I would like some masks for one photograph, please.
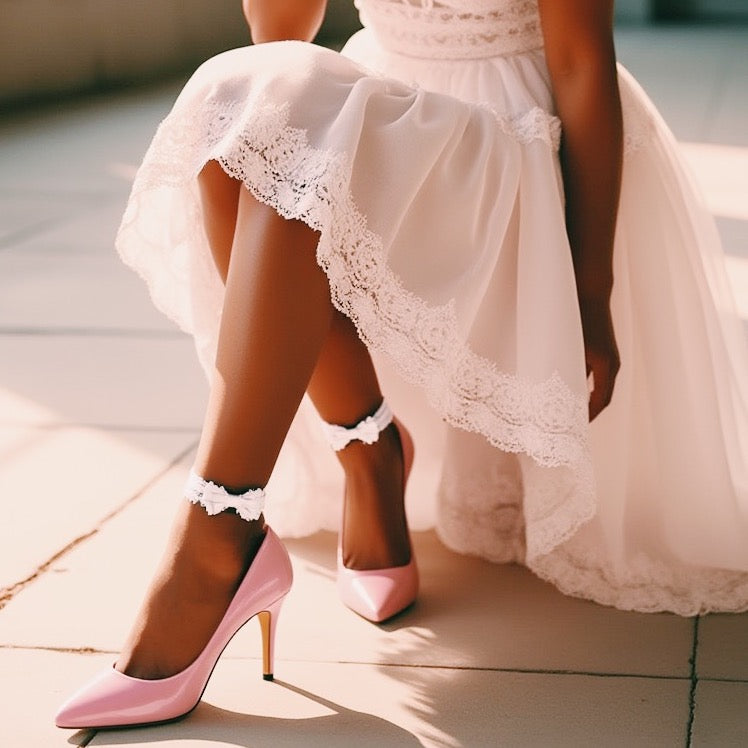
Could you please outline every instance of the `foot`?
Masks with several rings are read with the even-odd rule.
[[[248,522],[228,511],[210,517],[202,507],[184,501],[180,506],[165,553],[115,668],[129,676],[145,679],[161,679],[180,672],[190,665],[206,645],[222,618],[264,537],[264,523],[262,519]]]
[[[344,566],[349,569],[362,571],[402,566],[410,563],[411,551],[404,506],[404,486],[405,470],[403,452],[405,447],[412,452],[412,441],[408,431],[394,422],[381,432],[378,441],[369,445],[355,440],[337,453],[346,474],[345,506],[342,533],[342,552]]]

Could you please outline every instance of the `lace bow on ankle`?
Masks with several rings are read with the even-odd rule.
[[[192,504],[200,504],[209,515],[215,515],[232,507],[241,518],[247,521],[257,520],[264,510],[265,498],[265,491],[261,489],[251,489],[241,494],[230,494],[224,487],[204,479],[191,470],[184,489],[184,495]]]
[[[346,447],[351,441],[358,440],[368,445],[378,441],[380,432],[386,428],[393,420],[393,414],[386,402],[384,400],[377,411],[350,428],[328,423],[323,421],[322,426],[327,441],[335,451],[339,451]]]

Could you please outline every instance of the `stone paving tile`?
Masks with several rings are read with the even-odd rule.
[[[363,746],[395,748],[402,746],[535,746],[682,746],[688,717],[688,681],[674,680],[510,673],[432,668],[375,668],[353,665],[287,663],[274,684],[264,683],[253,672],[256,663],[233,660],[219,663],[202,703],[187,719],[170,725],[126,731],[99,731],[91,742],[91,746],[176,744],[183,748],[203,746]]]
[[[140,161],[158,123],[167,113],[180,88],[180,84],[168,81],[160,85],[134,88],[66,102],[57,108],[51,106],[38,111],[33,110],[5,117],[0,122],[0,190],[24,192],[30,190],[55,190],[60,192],[105,191],[127,195],[133,169]]]
[[[423,586],[416,605],[407,613],[382,627],[384,635],[365,621],[351,616],[338,604],[334,587],[335,538],[329,535],[288,542],[295,559],[299,581],[288,604],[289,621],[283,623],[291,630],[285,652],[293,659],[307,659],[310,639],[314,653],[326,652],[325,659],[359,661],[364,641],[380,661],[399,664],[563,670],[684,676],[688,671],[688,659],[692,642],[692,623],[674,616],[627,613],[566,597],[521,567],[498,565],[455,555],[444,548],[430,532],[414,536]],[[328,607],[330,612],[318,618],[308,612]],[[327,631],[330,615],[334,615],[334,638]]]
[[[122,643],[162,551],[175,506],[186,476],[185,464],[166,471],[155,483],[161,490],[150,488],[131,502],[122,512],[102,526],[99,531],[53,563],[46,573],[20,592],[0,612],[0,645],[117,651]]]
[[[698,684],[695,693],[695,707],[692,731],[692,748],[745,748],[748,744],[748,682],[718,682],[701,680]]]
[[[748,613],[741,614],[713,614],[701,618],[699,624],[696,669],[697,676],[702,679],[719,678],[748,681]],[[748,701],[745,701],[745,715],[748,723]]]
[[[92,206],[102,201],[95,193],[84,195],[69,195],[51,191],[47,192],[38,190],[24,193],[17,190],[3,189],[0,193],[0,250],[7,251],[7,247],[22,244],[30,237],[66,222],[73,216],[89,211]]]
[[[64,731],[54,726],[53,720],[56,710],[73,688],[85,680],[97,666],[105,667],[105,657],[86,657],[76,654],[42,651],[13,650],[0,648],[0,670],[2,681],[2,697],[0,701],[0,745],[4,748],[52,748],[83,745],[92,737],[92,731]]]
[[[55,256],[72,257],[93,255],[112,256],[114,239],[126,204],[126,195],[87,191],[73,193],[41,188],[27,191],[0,190],[0,210],[5,209],[20,224],[30,224],[39,219],[60,218],[34,232],[28,231],[26,237],[19,239],[0,253],[1,258],[33,256],[49,259]]]
[[[24,427],[9,428],[0,425],[0,496],[22,498],[7,503],[0,529],[0,547],[14,551],[0,555],[0,592],[28,579],[44,564],[70,543],[94,530],[105,517],[125,504],[167,466],[196,442],[197,434],[192,432],[165,433],[136,431],[116,432],[70,427],[43,429]],[[33,538],[33,542],[19,542],[19,538]]]
[[[745,223],[748,219],[748,149],[744,146],[725,145],[709,143],[681,143],[681,151],[696,180],[708,207],[713,214],[720,218],[732,219],[741,223],[743,251],[745,254],[745,242],[748,237],[748,228]],[[727,239],[732,238],[728,232]]]
[[[162,332],[176,336],[179,329],[150,303],[147,287],[136,275],[121,263],[112,250],[94,256],[63,251],[53,252],[29,251],[29,247],[0,252],[0,334],[33,331],[48,333],[76,331],[84,332],[145,333]],[[91,229],[90,221],[59,230],[84,234]]]
[[[0,335],[0,411],[5,424],[47,425],[51,423],[98,425],[122,428],[183,429],[199,429],[202,421],[207,390],[205,378],[197,362],[192,341],[186,337],[135,337],[107,335]]]

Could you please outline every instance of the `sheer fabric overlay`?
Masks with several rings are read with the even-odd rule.
[[[543,55],[528,29],[538,20],[535,3],[503,0],[406,3],[389,0],[360,0],[367,28],[348,43],[343,56],[300,43],[263,45],[222,54],[198,69],[155,136],[135,182],[117,242],[120,253],[148,281],[155,303],[193,335],[205,370],[211,372],[223,292],[203,232],[195,177],[213,159],[262,201],[321,232],[317,259],[329,277],[333,303],[352,319],[375,355],[387,399],[416,437],[417,455],[406,501],[414,529],[435,526],[449,547],[496,561],[521,561],[565,592],[628,609],[683,613],[748,609],[748,429],[745,358],[741,331],[732,310],[717,235],[679,162],[672,138],[637,84],[621,69],[626,136],[625,172],[616,250],[615,323],[624,363],[612,405],[590,428],[586,422],[587,386],[573,272],[563,224],[563,193],[557,157],[560,129],[554,111]],[[268,489],[268,520],[285,534],[298,535],[338,526],[343,488],[334,460],[307,402],[297,416]],[[482,52],[460,60],[426,48],[438,46],[446,12],[489,27]],[[432,24],[431,41],[406,55],[379,19],[399,6]],[[513,50],[497,53],[491,37],[507,35],[507,18],[523,29]]]

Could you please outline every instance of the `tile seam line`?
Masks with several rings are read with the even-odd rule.
[[[25,429],[37,431],[48,431],[78,429],[90,429],[103,432],[126,433],[142,432],[158,434],[200,434],[200,428],[188,426],[158,426],[118,424],[112,424],[76,421],[42,421],[38,422],[28,421],[0,421],[0,429]]]
[[[661,680],[688,681],[688,675],[681,676],[664,674],[629,673],[607,672],[554,668],[522,668],[452,665],[419,664],[405,663],[369,663],[357,661],[349,661],[341,660],[332,664],[353,665],[368,665],[385,668],[401,668],[431,670],[441,669],[472,672],[490,672],[549,675],[574,675],[607,678],[611,677],[622,678],[635,678]],[[313,663],[318,661],[293,660],[296,662],[308,662]]]
[[[18,245],[22,245],[33,239],[50,231],[68,224],[93,212],[94,207],[85,207],[73,213],[66,214],[57,218],[51,218],[43,219],[36,223],[11,231],[0,239],[0,251],[11,249]],[[93,200],[96,210],[108,202],[114,202],[114,196],[87,196],[86,200]],[[54,197],[60,197],[57,193]]]
[[[114,518],[136,501],[151,487],[196,447],[197,441],[195,440],[177,454],[163,469],[159,471],[119,506],[100,519],[93,529],[75,538],[40,565],[27,577],[7,587],[0,588],[0,612],[20,592],[41,576],[56,562],[82,543],[100,532],[110,520]]]
[[[434,670],[447,670],[471,672],[488,672],[551,675],[569,675],[608,678],[628,678],[679,681],[688,681],[690,676],[664,675],[636,673],[601,672],[569,669],[514,668],[426,664],[422,665],[409,663],[388,663],[347,660],[328,661],[322,660],[286,659],[285,663],[294,664],[360,666],[391,668]],[[0,651],[36,651],[66,654],[101,655],[115,655],[119,651],[89,647],[66,647],[0,644]],[[252,662],[260,660],[254,657],[228,657],[228,661],[238,662],[245,661]],[[724,682],[732,682],[741,683],[746,681],[723,679],[709,679]]]
[[[23,244],[32,239],[52,229],[57,228],[65,224],[67,219],[63,218],[59,219],[53,219],[52,218],[42,220],[30,226],[13,231],[5,235],[0,241],[0,251],[7,250],[13,248],[19,244]]]
[[[696,704],[696,691],[698,683],[697,662],[698,646],[699,628],[700,616],[696,616],[693,621],[693,634],[691,655],[689,659],[690,669],[690,684],[688,700],[688,719],[686,727],[686,748],[691,748],[693,741],[693,732]]]
[[[46,327],[0,326],[0,336],[15,337],[108,337],[142,339],[159,339],[180,340],[191,338],[188,334],[178,330],[153,330],[143,329],[79,327]]]
[[[60,198],[74,202],[78,200],[106,200],[112,198],[119,197],[122,193],[112,189],[111,191],[81,188],[76,189],[71,187],[62,189],[27,187],[13,188],[0,186],[0,198],[27,199],[49,199]]]

